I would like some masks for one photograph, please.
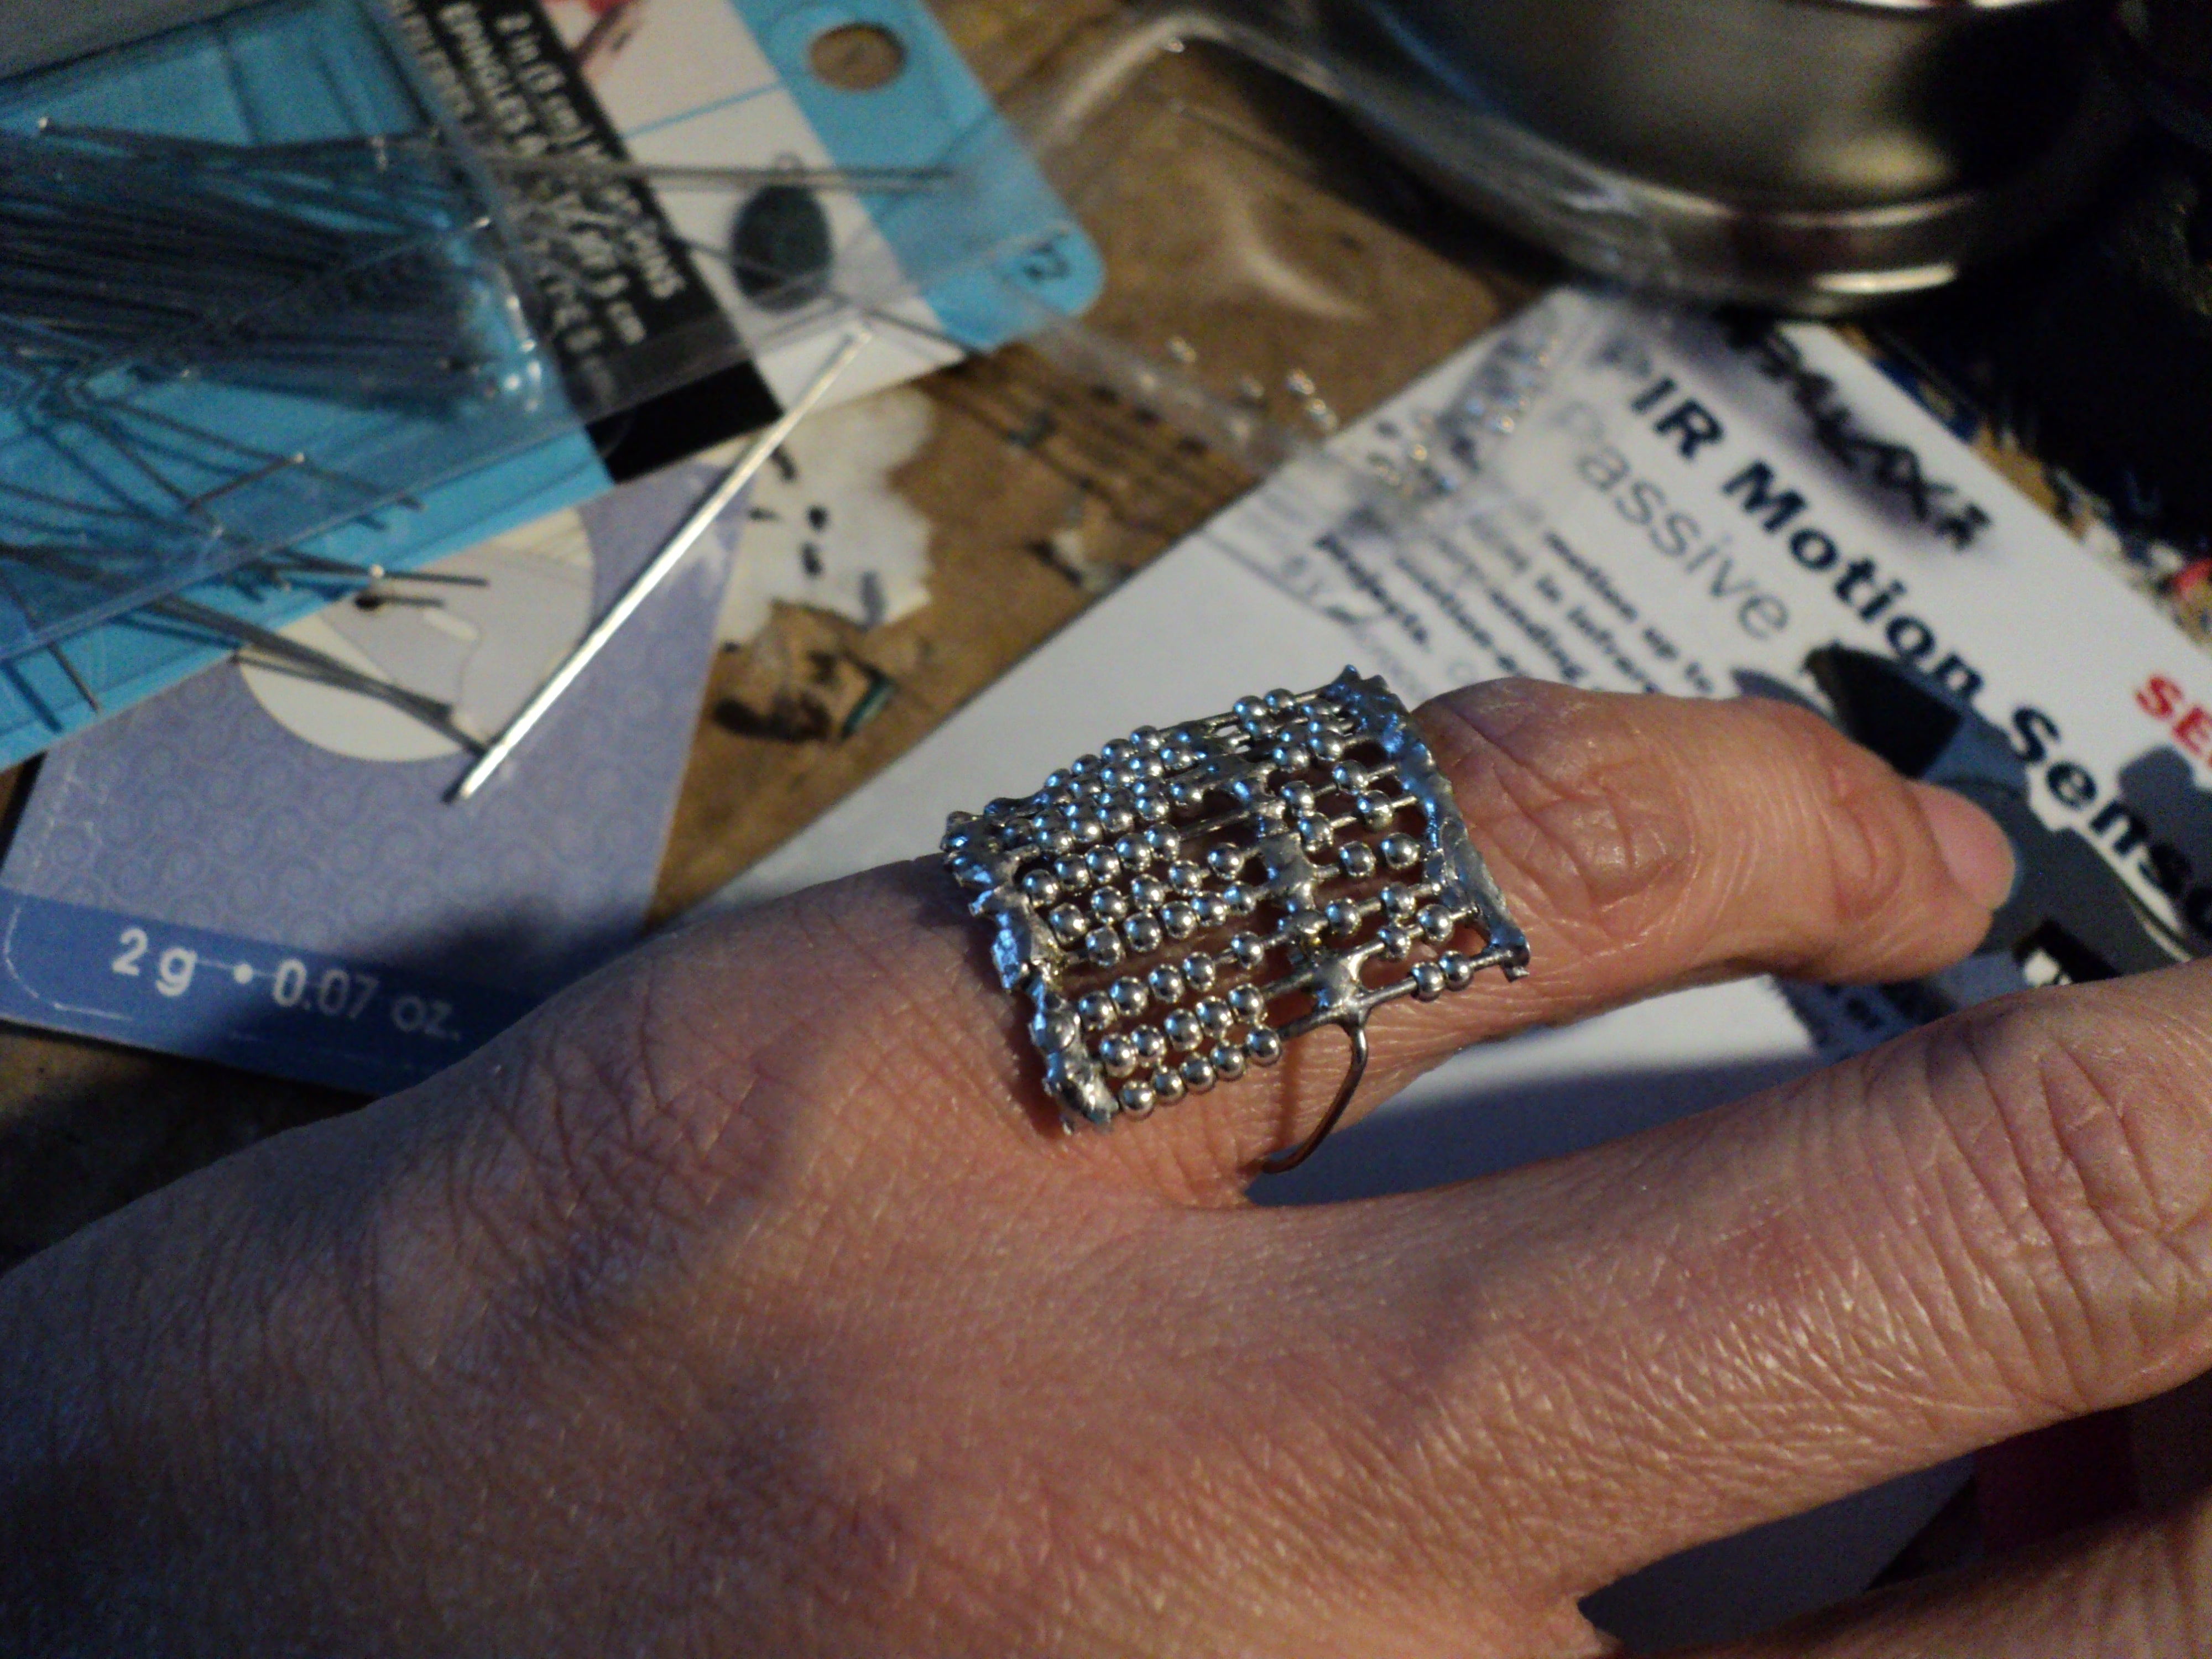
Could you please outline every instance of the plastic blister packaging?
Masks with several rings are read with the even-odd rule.
[[[315,538],[414,508],[426,491],[568,438],[685,386],[743,370],[767,419],[790,381],[775,363],[863,318],[888,317],[945,356],[1006,338],[1012,295],[1048,317],[1088,299],[1094,272],[1080,234],[960,64],[909,0],[837,6],[737,0],[726,55],[752,84],[719,100],[705,84],[628,143],[608,125],[544,11],[494,0],[427,10],[407,0],[264,0],[260,5],[0,84],[0,662],[52,646],[220,574],[326,567]],[[880,79],[832,83],[817,52],[840,31],[877,41],[892,55]]]
[[[1014,93],[1006,106],[1041,171],[1084,225],[1105,273],[1101,298],[1081,319],[1035,317],[1030,344],[1048,371],[1023,390],[1036,422],[1103,422],[1115,410],[1139,438],[1151,422],[1176,429],[1183,454],[1206,457],[1226,486],[1277,477],[1277,492],[1318,491],[1315,512],[1352,507],[1409,526],[1450,472],[1453,487],[1509,441],[1567,339],[1544,333],[1548,311],[1527,314],[1510,381],[1469,387],[1440,429],[1381,447],[1345,429],[1525,303],[1558,275],[1556,265],[1432,194],[1374,141],[1380,111],[1413,120],[1425,93],[1376,72],[1356,84],[1354,64],[1327,55],[1292,9],[1180,4],[1123,12]],[[1659,231],[1598,179],[1499,150],[1500,188],[1544,198],[1559,220],[1607,249],[1621,282],[1658,283],[1667,252]],[[1166,481],[1165,465],[1138,466],[1134,491]]]

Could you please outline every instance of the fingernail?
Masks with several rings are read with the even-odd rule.
[[[1936,786],[1911,782],[1911,788],[1953,878],[1960,888],[1984,908],[1995,911],[2010,896],[2015,878],[2016,858],[2008,836],[1986,812],[1963,796]]]

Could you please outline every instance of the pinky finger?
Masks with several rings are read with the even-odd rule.
[[[2011,1557],[1995,1568],[1929,1579],[1794,1623],[1749,1643],[1700,1652],[1695,1659],[2191,1659],[2212,1651],[2212,1498],[2161,1516],[2136,1517]]]

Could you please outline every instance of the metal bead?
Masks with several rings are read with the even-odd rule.
[[[1317,810],[1317,793],[1309,786],[1297,781],[1285,786],[1276,793],[1291,811],[1301,817],[1312,816]]]
[[[1095,964],[1103,968],[1110,968],[1119,964],[1125,954],[1120,936],[1109,928],[1102,927],[1092,930],[1086,937],[1085,942],[1085,954]]]
[[[1447,988],[1447,980],[1443,969],[1434,961],[1418,963],[1412,970],[1411,976],[1414,983],[1416,999],[1423,1002],[1433,1002],[1443,994]]]
[[[1266,998],[1257,986],[1247,984],[1237,987],[1228,994],[1227,1003],[1235,1016],[1249,1024],[1256,1024],[1265,1017]]]
[[[1127,1034],[1117,1034],[1105,1038],[1098,1046],[1099,1060],[1109,1076],[1117,1079],[1127,1077],[1135,1069],[1139,1055],[1137,1042]]]
[[[1296,710],[1299,706],[1297,696],[1286,690],[1277,688],[1267,693],[1264,700],[1266,708],[1273,714],[1286,714]]]
[[[1182,964],[1182,973],[1190,987],[1200,993],[1211,990],[1217,981],[1218,971],[1215,963],[1210,957],[1194,954],[1185,958]]]
[[[1218,1037],[1228,1031],[1236,1023],[1236,1017],[1228,1003],[1219,999],[1209,997],[1197,1004],[1192,1012],[1208,1035]]]
[[[1260,902],[1258,894],[1250,888],[1241,884],[1231,884],[1220,890],[1219,899],[1230,914],[1239,916],[1250,916],[1257,908]]]
[[[1264,961],[1267,951],[1267,944],[1254,933],[1242,933],[1231,939],[1227,948],[1233,959],[1242,967],[1250,969],[1258,968]]]
[[[1202,1056],[1194,1056],[1182,1063],[1180,1072],[1187,1085],[1193,1092],[1204,1092],[1211,1089],[1217,1081],[1215,1069],[1208,1060]]]
[[[1159,823],[1170,816],[1173,809],[1173,802],[1168,795],[1156,793],[1140,796],[1137,801],[1137,809],[1140,817],[1148,823]]]
[[[1163,746],[1164,739],[1157,729],[1149,726],[1139,727],[1132,733],[1130,742],[1139,750],[1147,754],[1155,753]]]
[[[1289,772],[1302,773],[1310,769],[1315,763],[1312,752],[1302,744],[1287,742],[1277,744],[1273,750],[1271,757],[1276,765]]]
[[[1334,763],[1340,761],[1350,747],[1343,737],[1334,732],[1325,732],[1311,739],[1311,744],[1316,755],[1324,762]]]
[[[1378,849],[1384,861],[1394,870],[1404,871],[1418,866],[1421,861],[1422,854],[1419,843],[1409,836],[1398,833],[1386,837],[1379,844]]]
[[[1386,915],[1394,919],[1402,920],[1415,915],[1419,907],[1419,899],[1413,890],[1401,884],[1393,884],[1382,888],[1377,896]]]
[[[1151,1085],[1140,1079],[1132,1079],[1121,1086],[1118,1098],[1121,1109],[1126,1115],[1140,1121],[1151,1115],[1158,1103],[1157,1093]]]
[[[1097,772],[1101,765],[1100,757],[1095,754],[1085,754],[1074,760],[1066,769],[1077,779],[1086,779]]]
[[[1160,912],[1160,918],[1169,936],[1177,940],[1188,939],[1196,932],[1200,922],[1200,914],[1196,908],[1186,902],[1176,902],[1166,905]]]
[[[1269,711],[1267,700],[1258,696],[1240,697],[1232,707],[1231,713],[1240,722],[1263,719]]]
[[[1125,835],[1138,823],[1132,800],[1125,799],[1116,800],[1110,804],[1104,815],[1107,829],[1115,835]]]
[[[1195,1049],[1204,1039],[1206,1032],[1193,1012],[1179,1010],[1168,1015],[1162,1024],[1162,1029],[1170,1046],[1180,1052]]]
[[[1389,799],[1379,793],[1369,793],[1356,797],[1353,805],[1354,811],[1370,830],[1380,831],[1388,829],[1395,823],[1395,809]]]
[[[1431,904],[1420,912],[1418,921],[1421,933],[1432,943],[1442,944],[1449,940],[1457,929],[1457,923],[1451,912],[1441,904]]]
[[[1144,831],[1142,840],[1162,861],[1171,864],[1176,861],[1180,853],[1182,838],[1178,831],[1167,825],[1155,825]]]
[[[1206,855],[1206,866],[1217,876],[1225,880],[1233,879],[1240,874],[1251,849],[1225,845],[1212,848]]]
[[[1129,915],[1130,906],[1126,897],[1119,892],[1111,889],[1103,889],[1092,895],[1090,902],[1091,911],[1101,922],[1117,923]]]
[[[1297,828],[1308,855],[1318,855],[1328,852],[1335,843],[1334,826],[1325,817],[1314,816],[1299,818]]]
[[[1063,828],[1055,828],[1039,836],[1037,843],[1042,850],[1054,858],[1064,858],[1074,851],[1078,844],[1074,836]]]
[[[1167,879],[1171,886],[1185,893],[1197,893],[1204,889],[1206,879],[1205,872],[1198,866],[1188,863],[1177,863],[1168,871]]]
[[[1241,1048],[1228,1043],[1224,1043],[1212,1049],[1207,1058],[1214,1073],[1224,1081],[1234,1081],[1243,1077],[1247,1068],[1246,1056]]]
[[[1071,904],[1062,906],[1050,914],[1049,921],[1055,934],[1064,942],[1071,942],[1085,934],[1090,928],[1090,919],[1078,908]]]
[[[1151,1080],[1158,1102],[1162,1104],[1171,1104],[1184,1098],[1188,1091],[1184,1080],[1179,1070],[1169,1066],[1154,1073]]]
[[[1205,896],[1198,901],[1197,907],[1203,922],[1207,927],[1218,927],[1226,924],[1231,918],[1231,913],[1230,907],[1223,896],[1217,893]]]
[[[1142,981],[1134,978],[1122,978],[1115,981],[1108,994],[1114,1006],[1121,1015],[1133,1019],[1141,1017],[1148,1009],[1151,1000],[1150,994]]]
[[[1063,890],[1056,877],[1048,871],[1039,869],[1030,871],[1024,877],[1022,884],[1024,896],[1034,904],[1040,907],[1049,907],[1057,902]]]
[[[1158,949],[1163,941],[1163,931],[1159,921],[1149,915],[1139,915],[1129,917],[1122,925],[1123,935],[1131,950],[1140,955],[1149,954]]]
[[[1119,1013],[1109,997],[1103,994],[1093,993],[1080,999],[1077,1006],[1079,1014],[1085,1029],[1093,1032],[1109,1031],[1119,1024]]]
[[[1121,865],[1117,856],[1107,848],[1101,848],[1089,853],[1085,858],[1085,866],[1095,881],[1103,883],[1113,881],[1121,874]]]
[[[1140,1062],[1156,1065],[1164,1058],[1167,1051],[1165,1039],[1158,1029],[1147,1026],[1132,1034]]]
[[[1059,860],[1054,866],[1054,872],[1066,890],[1072,893],[1086,890],[1091,884],[1091,872],[1080,859],[1070,857]]]
[[[1340,938],[1349,938],[1358,931],[1364,920],[1360,907],[1350,902],[1340,900],[1329,902],[1324,914],[1328,928]]]
[[[1281,1058],[1285,1046],[1282,1037],[1273,1030],[1262,1029],[1250,1032],[1244,1040],[1245,1052],[1253,1062],[1263,1066],[1272,1066]]]
[[[1373,848],[1363,842],[1349,842],[1339,848],[1337,862],[1346,876],[1355,880],[1364,880],[1372,877],[1379,868],[1379,859]]]
[[[1179,1003],[1186,994],[1187,988],[1183,975],[1175,966],[1164,964],[1154,969],[1148,976],[1148,985],[1152,994],[1163,1003],[1170,1005]]]
[[[1154,857],[1153,851],[1137,836],[1124,834],[1114,844],[1113,852],[1125,870],[1133,874],[1139,873],[1150,867]]]
[[[1111,766],[1118,766],[1132,757],[1135,751],[1134,746],[1129,740],[1116,738],[1105,743],[1099,752],[1102,761]]]
[[[1385,955],[1391,961],[1402,961],[1409,955],[1415,943],[1415,935],[1403,926],[1394,923],[1382,928],[1377,937]]]
[[[1476,971],[1473,959],[1462,953],[1450,952],[1439,958],[1438,965],[1444,974],[1449,988],[1455,992],[1466,990],[1471,985],[1475,976]]]
[[[1078,841],[1086,846],[1095,845],[1107,836],[1107,827],[1103,819],[1095,815],[1086,813],[1074,822],[1071,828]]]
[[[1169,786],[1170,799],[1176,807],[1194,811],[1203,802],[1207,787],[1197,780],[1184,778],[1177,780]]]
[[[1138,879],[1130,887],[1129,895],[1133,904],[1138,908],[1149,910],[1157,910],[1168,902],[1170,890],[1157,879],[1147,877]]]

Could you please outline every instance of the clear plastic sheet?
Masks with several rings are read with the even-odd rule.
[[[313,564],[300,545],[337,527],[409,508],[416,494],[567,436],[672,391],[883,313],[922,319],[952,346],[996,344],[993,318],[963,318],[960,295],[981,283],[1048,315],[1087,296],[1088,253],[1011,131],[960,75],[902,76],[884,131],[942,133],[937,153],[879,168],[808,168],[790,155],[734,155],[730,168],[668,167],[596,142],[557,143],[514,113],[558,121],[565,106],[552,52],[537,83],[512,42],[475,38],[404,0],[265,0],[257,7],[0,84],[0,663],[50,646],[219,574]],[[748,239],[746,210],[763,202],[800,210],[758,229]],[[794,31],[806,28],[805,7],[753,6]]]
[[[1289,8],[1171,3],[1128,13],[1009,107],[1040,169],[1084,224],[1106,271],[1103,297],[1080,320],[1036,315],[1031,344],[1065,383],[1181,430],[1189,450],[1229,463],[1249,483],[1301,465],[1276,489],[1310,488],[1411,532],[1441,489],[1458,489],[1512,440],[1520,412],[1540,397],[1579,311],[1522,310],[1506,350],[1493,353],[1438,428],[1383,454],[1339,438],[1341,430],[1523,306],[1559,274],[1531,250],[1507,248],[1457,208],[1443,209],[1388,155],[1389,124],[1450,118],[1425,88],[1336,53]],[[1497,191],[1539,207],[1623,286],[1663,286],[1669,253],[1660,231],[1599,177],[1513,144],[1502,127],[1483,155]]]

